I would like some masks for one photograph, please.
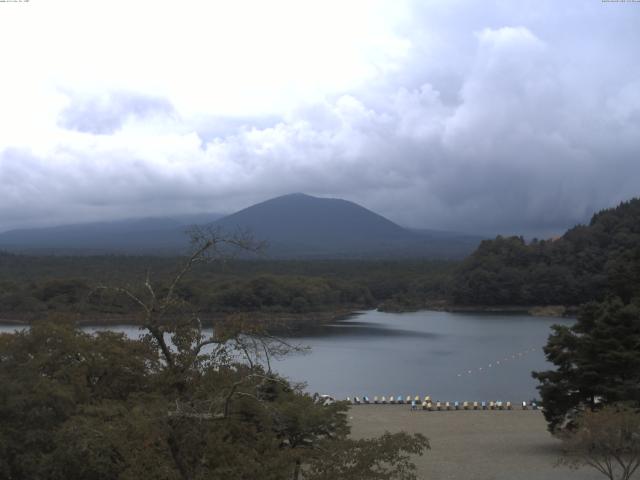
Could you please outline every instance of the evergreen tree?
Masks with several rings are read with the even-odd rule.
[[[539,389],[544,405],[544,414],[552,432],[571,427],[577,414],[586,409],[596,409],[601,405],[628,401],[640,404],[640,298],[627,304],[617,297],[611,297],[600,303],[588,303],[581,310],[577,323],[571,327],[555,325],[544,350],[548,360],[556,366],[556,370],[532,373],[541,383]]]

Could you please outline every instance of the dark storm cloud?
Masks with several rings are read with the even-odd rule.
[[[401,67],[352,91],[305,104],[281,117],[234,118],[176,115],[169,100],[130,93],[112,93],[100,98],[74,97],[62,117],[61,126],[90,134],[65,140],[49,152],[11,149],[0,152],[0,230],[30,224],[202,211],[227,212],[273,196],[296,191],[352,199],[404,225],[494,234],[498,232],[548,236],[588,219],[594,211],[640,194],[640,28],[640,8],[596,2],[450,2],[417,2],[411,20],[400,32],[412,45]],[[144,135],[131,127],[144,123]]]
[[[167,99],[132,92],[120,91],[114,91],[99,95],[71,95],[70,104],[61,112],[59,123],[62,127],[82,132],[98,134],[111,134],[120,128],[130,118],[142,119],[148,116],[160,114],[171,115],[175,113],[173,106]]]

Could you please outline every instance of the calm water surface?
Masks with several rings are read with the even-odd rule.
[[[514,402],[539,397],[530,371],[550,368],[542,351],[552,324],[571,324],[574,320],[507,314],[452,313],[428,311],[401,314],[366,311],[345,321],[327,326],[309,336],[297,337],[290,341],[311,347],[310,353],[290,356],[273,362],[273,368],[293,381],[307,381],[309,391],[331,394],[341,398],[348,396],[430,395],[435,399],[450,400],[510,400]],[[135,338],[140,333],[136,326],[118,326],[113,328]],[[0,331],[13,331],[16,327],[0,325]],[[101,328],[89,327],[87,331],[95,331]]]
[[[277,364],[276,370],[293,380],[306,380],[311,391],[333,394],[339,397],[351,396],[430,395],[434,398],[453,401],[492,399],[519,401],[539,397],[535,388],[537,382],[531,376],[531,371],[550,368],[541,349],[546,343],[552,323],[571,324],[573,320],[506,314],[468,314],[427,311],[397,314],[368,311],[345,322],[327,327],[324,333],[297,340],[312,347],[310,355],[287,358]]]

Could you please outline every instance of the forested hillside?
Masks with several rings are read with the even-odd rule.
[[[494,240],[483,241],[475,252],[463,262],[454,275],[451,291],[451,299],[457,305],[538,305],[551,304],[578,305],[588,301],[601,299],[608,293],[613,293],[627,301],[640,291],[640,199],[636,198],[595,214],[588,225],[580,225],[569,230],[560,238],[553,240],[535,240],[527,244],[522,237],[498,237]]]
[[[369,261],[327,260],[304,261],[255,259],[216,262],[195,268],[189,280],[184,282],[176,293],[205,316],[232,312],[293,313],[326,312],[372,308],[387,301],[402,308],[405,304],[418,305],[413,299],[445,297],[451,270],[456,266],[453,262],[423,260]],[[160,288],[167,283],[182,261],[175,257],[139,256],[71,256],[67,257],[18,255],[0,252],[0,319],[26,320],[71,312],[84,321],[100,321],[105,316],[126,315],[135,310],[135,304],[124,297],[112,298],[99,286],[115,286],[140,289],[148,272],[153,283]]]
[[[398,311],[433,307],[527,305],[577,305],[604,298],[610,291],[626,302],[640,291],[640,200],[635,199],[594,215],[589,225],[574,227],[559,239],[526,242],[520,237],[502,237],[482,242],[477,250],[461,263],[426,259],[384,260],[281,260],[255,258],[211,264],[194,269],[191,279],[182,285],[178,294],[205,315],[231,312],[296,313],[349,310],[377,307]],[[96,289],[102,285],[141,287],[147,272],[160,288],[182,262],[176,257],[103,255],[99,256],[27,256],[0,252],[0,319],[21,319],[68,312],[76,313],[84,319],[97,319],[102,315],[127,314],[134,306],[121,299],[112,302]]]

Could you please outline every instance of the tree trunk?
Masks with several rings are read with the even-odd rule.
[[[293,480],[299,480],[300,471],[301,467],[301,463],[299,458],[297,459],[296,460],[293,475]]]

